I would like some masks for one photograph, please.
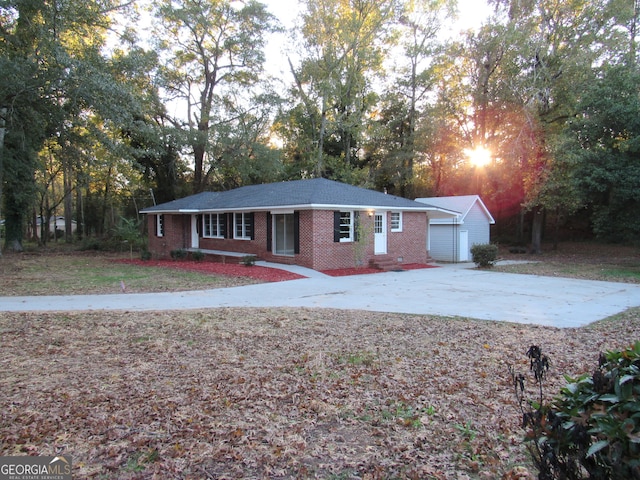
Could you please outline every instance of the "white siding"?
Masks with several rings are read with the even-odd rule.
[[[470,250],[473,245],[490,243],[490,224],[487,216],[479,204],[476,201],[465,216],[461,225],[453,224],[453,218],[450,224],[445,224],[445,220],[439,220],[437,224],[431,223],[429,231],[430,235],[430,249],[429,253],[432,258],[437,261],[448,262],[456,262],[460,261],[460,256],[459,252],[460,244],[460,231],[468,231],[468,245],[469,247],[468,258],[472,258]]]
[[[469,248],[477,244],[486,244],[490,242],[490,226],[486,216],[480,207],[478,203],[475,203],[466,216],[462,228],[469,231]],[[470,253],[468,258],[471,258]]]

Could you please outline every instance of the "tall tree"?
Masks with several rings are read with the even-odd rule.
[[[207,183],[206,172],[213,170],[206,162],[215,162],[210,147],[210,139],[216,136],[216,129],[236,119],[236,111],[242,107],[237,103],[239,92],[249,90],[259,82],[263,67],[265,35],[274,29],[273,17],[267,11],[265,5],[254,0],[240,3],[229,0],[158,0],[155,5],[155,15],[158,21],[155,31],[156,42],[166,60],[161,70],[162,86],[166,94],[166,101],[178,105],[182,115],[174,119],[174,124],[187,130],[189,143],[193,156],[194,170],[193,191],[198,192],[204,189]]]
[[[396,13],[396,2],[379,2],[375,0],[321,0],[306,2],[306,11],[303,15],[302,35],[304,56],[296,67],[291,60],[291,68],[295,82],[294,93],[298,102],[292,111],[292,119],[306,123],[297,130],[305,135],[298,138],[297,157],[307,155],[299,169],[301,175],[330,176],[348,181],[354,171],[361,167],[360,151],[367,121],[376,99],[372,87],[374,76],[380,73],[387,43],[391,38],[390,29]]]
[[[418,133],[418,128],[422,129],[432,102],[436,84],[435,61],[441,48],[441,39],[438,34],[446,18],[451,16],[455,2],[447,0],[417,0],[404,3],[396,25],[397,44],[394,48],[395,55],[385,63],[391,65],[390,79],[385,86],[374,117],[374,126],[368,133],[367,154],[370,158],[370,173],[377,187],[407,197],[416,196],[415,185],[418,179],[415,164],[424,164],[428,146],[424,142],[424,132]]]
[[[44,98],[38,98],[47,85],[56,83],[56,73],[61,73],[51,58],[55,51],[55,44],[48,34],[48,26],[43,23],[51,18],[50,9],[40,1],[25,2],[4,2],[0,7],[0,70],[4,73],[0,78],[0,109],[5,112],[3,123],[6,130],[2,147],[2,171],[0,175],[3,181],[2,198],[5,221],[5,246],[18,251],[22,249],[23,232],[25,219],[30,209],[35,191],[34,173],[37,165],[37,154],[48,136],[48,128],[55,115],[57,108],[51,95]],[[52,67],[46,70],[41,67],[45,62],[52,63]],[[46,93],[53,93],[50,88]]]
[[[564,141],[560,143],[557,153],[560,165],[565,166],[568,173],[565,181],[570,188],[576,188],[580,195],[580,206],[588,207],[595,235],[605,240],[619,242],[634,242],[640,237],[640,219],[638,213],[640,199],[640,73],[635,65],[604,66],[603,75],[586,89],[578,107],[579,113],[570,123]]]
[[[451,0],[412,0],[404,3],[404,9],[399,22],[400,47],[403,53],[400,62],[396,67],[395,75],[397,80],[394,86],[406,107],[406,118],[403,123],[392,122],[391,127],[405,124],[401,130],[395,130],[399,143],[385,163],[391,163],[397,173],[395,189],[398,195],[409,197],[414,196],[413,184],[415,180],[414,164],[421,159],[416,146],[416,132],[420,124],[424,124],[429,105],[429,95],[433,96],[437,79],[434,70],[437,56],[442,47],[442,41],[439,36],[442,26],[447,19],[453,18],[455,2]]]
[[[41,0],[5,0],[0,5],[0,60],[3,73],[0,83],[0,110],[6,109],[6,135],[3,152],[2,175],[5,187],[3,197],[7,227],[6,244],[17,251],[21,249],[25,218],[32,209],[35,187],[35,172],[41,165],[39,154],[47,139],[57,142],[61,148],[54,150],[62,155],[65,198],[70,195],[69,164],[65,155],[69,147],[77,148],[76,141],[70,141],[73,132],[85,125],[92,112],[99,112],[103,125],[111,120],[121,121],[132,102],[126,87],[114,80],[101,50],[105,43],[107,30],[110,25],[110,15],[129,4],[121,4],[116,0],[103,0],[92,2],[45,2]]]
[[[519,120],[513,127],[521,126],[503,146],[503,160],[514,165],[519,164],[523,175],[524,207],[532,213],[532,251],[540,252],[545,209],[555,209],[554,201],[559,200],[557,196],[543,196],[544,187],[554,166],[554,159],[551,146],[564,127],[566,121],[574,114],[578,92],[593,78],[592,66],[605,55],[608,42],[604,27],[610,18],[607,0],[562,2],[555,0],[492,0],[498,10],[502,9],[502,16],[496,18],[510,34],[509,49],[505,51],[502,63],[509,70],[506,78],[509,82],[511,109],[519,112]]]

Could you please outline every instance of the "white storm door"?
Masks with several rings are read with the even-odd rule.
[[[386,212],[384,213],[376,213],[374,216],[374,254],[387,254],[387,231]]]
[[[468,231],[460,231],[460,236],[459,249],[460,247],[459,260],[461,262],[465,262],[469,261],[469,257],[470,251],[469,246]]]
[[[199,242],[198,227],[197,223],[199,218],[198,215],[192,215],[191,218],[191,248],[195,248],[195,249],[199,248]]]

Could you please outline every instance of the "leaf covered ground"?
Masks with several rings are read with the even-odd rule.
[[[0,313],[0,334],[4,342],[0,354],[0,455],[72,455],[75,478],[249,479],[278,478],[440,479],[497,478],[527,463],[508,367],[527,372],[526,351],[531,344],[539,344],[552,360],[548,391],[558,391],[563,373],[574,375],[593,370],[600,350],[623,347],[640,336],[640,308],[585,328],[566,330],[474,320],[352,311],[291,309],[218,309],[192,312],[101,312],[64,314]]]
[[[467,319],[335,310],[278,309],[221,309],[182,312],[0,313],[0,455],[72,455],[75,478],[242,479],[284,478],[363,479],[461,479],[528,478],[529,460],[521,441],[520,414],[515,406],[509,366],[527,372],[526,352],[531,344],[538,344],[553,362],[546,391],[551,396],[565,383],[562,374],[576,375],[594,370],[599,351],[624,347],[640,339],[640,307],[581,329],[560,329]],[[254,279],[229,272],[193,272],[165,265],[138,267],[117,262],[121,254],[3,255],[0,259],[0,286],[4,295],[119,292],[121,278],[127,278],[127,291],[171,291],[231,286],[282,279]],[[503,258],[535,261],[506,267],[524,273],[637,282],[640,259],[637,249],[561,243],[561,249],[538,256],[502,254]],[[244,272],[257,272],[254,267],[234,266]]]
[[[517,260],[515,264],[497,266],[494,270],[512,273],[530,274],[559,277],[630,283],[640,283],[640,250],[639,246],[613,245],[605,245],[592,242],[560,242],[555,250],[552,245],[545,245],[542,254],[513,254],[508,247],[500,247],[500,258],[504,260]]]

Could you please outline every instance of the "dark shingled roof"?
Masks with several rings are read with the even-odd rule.
[[[205,211],[262,210],[291,207],[302,208],[324,207],[329,208],[370,208],[427,211],[437,209],[437,207],[407,199],[322,178],[316,178],[275,183],[252,185],[222,192],[204,192],[155,206],[143,209],[140,213],[185,213]]]

